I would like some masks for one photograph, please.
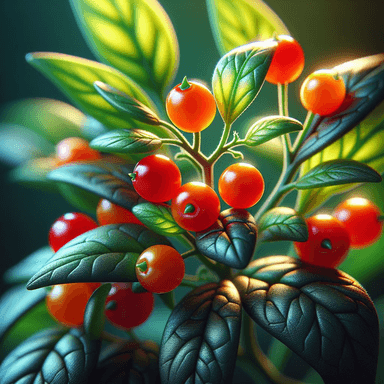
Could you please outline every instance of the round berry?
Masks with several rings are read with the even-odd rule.
[[[89,147],[89,143],[85,140],[81,138],[75,137],[71,137],[63,140],[58,143],[56,147],[56,153],[58,161],[58,166],[74,162],[88,161],[92,161],[97,160],[102,158],[99,152]]]
[[[212,122],[216,113],[216,105],[214,97],[206,86],[196,81],[188,81],[185,77],[183,83],[177,85],[171,90],[166,99],[166,107],[167,113],[172,123],[185,132],[200,132],[209,126]]]
[[[49,244],[55,253],[64,245],[71,240],[84,233],[90,230],[94,229],[98,227],[97,223],[90,217],[82,213],[67,213],[56,220],[51,227],[49,233]]]
[[[347,255],[350,247],[350,240],[349,235],[344,225],[337,219],[330,215],[321,214],[310,217],[306,220],[308,228],[309,236],[307,242],[294,242],[295,249],[300,258],[305,262],[321,267],[330,268],[334,268],[340,264]]]
[[[196,232],[201,231],[209,227],[216,222],[220,213],[220,201],[214,190],[204,183],[198,182],[191,182],[183,185],[176,196],[172,201],[171,206],[171,210],[173,217],[179,226],[187,230]]]
[[[274,84],[289,84],[296,80],[302,73],[304,66],[304,53],[302,48],[298,42],[290,36],[281,35],[276,38],[278,44],[269,68],[265,80]]]
[[[131,211],[122,207],[112,203],[106,199],[101,199],[98,204],[96,211],[97,220],[99,225],[118,224],[127,223],[142,224]]]
[[[364,248],[376,242],[381,236],[383,224],[380,215],[381,215],[380,210],[375,204],[364,198],[357,198],[351,198],[343,202],[336,207],[333,215],[344,224],[350,236],[351,244],[351,248]]]
[[[172,247],[165,245],[156,245],[148,248],[140,255],[136,263],[136,274],[139,282],[148,291],[156,293],[165,293],[173,290],[180,285],[185,273],[185,266],[184,261],[179,252]]]
[[[249,208],[256,204],[261,198],[264,192],[264,179],[260,172],[252,165],[245,163],[239,163],[228,166],[219,179],[218,186],[219,192],[223,200],[229,205],[234,208],[240,208],[244,209]]]

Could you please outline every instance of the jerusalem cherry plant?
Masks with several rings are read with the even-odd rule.
[[[305,66],[303,47],[294,39],[278,16],[261,0],[206,0],[213,33],[221,58],[212,70],[211,83],[194,78],[194,73],[176,75],[179,57],[178,42],[170,20],[157,0],[133,0],[111,1],[69,0],[87,44],[102,63],[63,54],[38,52],[27,54],[27,61],[62,90],[76,107],[50,100],[34,100],[15,103],[6,118],[16,124],[19,114],[30,116],[30,126],[0,131],[1,137],[21,138],[42,144],[38,157],[30,157],[11,172],[14,180],[37,187],[45,187],[62,194],[75,207],[51,224],[48,243],[4,274],[5,282],[15,285],[0,299],[1,384],[20,383],[212,383],[297,383],[312,366],[325,383],[375,383],[379,351],[379,324],[375,306],[365,289],[352,277],[337,268],[351,249],[368,247],[381,237],[383,215],[377,205],[358,195],[325,212],[318,210],[334,195],[347,192],[364,183],[379,183],[384,169],[384,151],[374,144],[383,136],[384,54],[365,57],[313,72],[302,83],[299,98],[308,115],[303,123],[288,114],[288,84],[298,80]],[[258,342],[258,336],[286,345],[286,356],[293,352],[307,364],[297,378],[289,378],[270,363],[272,358]],[[258,168],[257,147],[273,140],[282,142],[282,165],[280,177],[272,190],[267,192],[271,170]],[[276,88],[276,115],[257,117],[251,107],[266,80]],[[152,317],[156,312],[165,325],[159,345],[145,337],[145,330],[158,327]],[[245,113],[254,119],[243,131],[240,116]],[[289,247],[284,255],[273,250],[284,240]],[[209,154],[202,150],[202,142],[209,139],[213,149]],[[222,120],[221,137],[213,144],[212,132],[219,129]],[[219,161],[227,166],[220,175],[214,170]],[[269,247],[269,256],[261,257],[261,247]],[[287,195],[295,198],[295,205],[284,203]],[[233,19],[245,20],[241,26],[230,23]],[[47,124],[39,122],[45,115]]]

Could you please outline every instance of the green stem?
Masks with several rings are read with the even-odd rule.
[[[224,148],[227,143],[229,136],[231,128],[231,124],[226,123],[223,132],[221,139],[218,146],[214,152],[208,157],[208,162],[212,165],[216,162],[221,155],[225,152]]]
[[[204,175],[203,174],[204,169],[202,165],[198,162],[196,161],[194,157],[193,157],[188,154],[184,153],[181,151],[175,155],[175,160],[186,160],[190,162],[196,170],[198,173],[200,179],[203,180]]]
[[[201,134],[201,132],[195,132],[193,135],[193,150],[197,152],[200,152]]]
[[[293,147],[292,151],[294,156],[296,155],[299,148],[300,148],[304,141],[307,137],[313,121],[316,115],[312,112],[308,111],[306,118],[303,125],[303,130],[299,132],[294,144]]]
[[[288,111],[288,84],[279,84],[277,85],[278,91],[278,97],[279,115],[282,116],[287,117],[289,116]],[[292,151],[291,146],[291,142],[289,134],[288,133],[282,136],[282,137],[284,149],[284,160],[287,165],[291,162]]]
[[[199,252],[194,248],[195,249],[192,249],[181,254],[181,255],[184,260],[188,258],[189,257],[193,256],[197,256]]]
[[[133,341],[138,342],[140,342],[140,340],[137,336],[132,329],[128,329],[127,331],[126,329],[126,332],[130,337]]]

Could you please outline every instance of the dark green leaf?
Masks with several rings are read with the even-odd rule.
[[[160,371],[162,384],[206,383],[217,384],[231,383],[236,360],[240,333],[241,319],[241,304],[239,295],[232,282],[226,280],[219,283],[210,283],[195,289],[182,299],[170,315],[164,331],[160,349]]]
[[[163,205],[156,204],[150,203],[142,203],[135,205],[132,209],[133,213],[142,223],[155,232],[165,236],[175,236],[186,231],[180,227],[175,221],[168,207]]]
[[[259,120],[250,127],[246,135],[245,140],[245,144],[251,146],[255,146],[259,145],[284,134],[297,131],[302,130],[302,123],[295,119],[287,117],[277,116],[270,116]]]
[[[76,186],[95,194],[125,208],[131,210],[133,206],[143,201],[134,189],[130,177],[127,175],[133,171],[134,166],[125,164],[121,162],[114,162],[110,160],[100,160],[102,161],[92,162],[71,164],[56,169],[47,176],[49,180],[66,183]]]
[[[268,211],[261,217],[258,228],[259,232],[259,240],[264,241],[273,241],[286,240],[303,242],[308,240],[308,229],[304,218],[292,209],[287,207],[277,207]]]
[[[99,341],[91,341],[81,330],[73,328],[68,331],[60,329],[52,329],[46,330],[34,335],[25,341],[9,354],[0,367],[1,384],[26,383],[82,384],[87,382],[90,374],[96,366],[99,353],[100,344]]]
[[[149,230],[141,225],[133,224],[113,224],[96,228],[77,237],[64,245],[44,267],[32,277],[27,286],[29,290],[51,285],[81,282],[122,282],[137,281],[135,266],[138,256],[147,248],[153,245],[162,244],[171,245],[165,238]]]
[[[347,94],[345,101],[338,111],[332,117],[324,117],[313,133],[310,129],[311,134],[304,143],[299,150],[295,162],[301,163],[337,140],[347,133],[363,120],[384,98],[384,53],[351,61],[335,67],[333,69],[345,82]]]
[[[204,255],[210,258],[233,268],[241,269],[246,267],[252,257],[256,245],[257,233],[257,228],[253,217],[248,211],[241,209],[237,209],[231,208],[220,213],[220,215],[216,223],[202,232],[196,233],[196,245],[199,251]]]
[[[333,160],[320,164],[301,177],[295,184],[295,188],[300,189],[306,189],[352,183],[365,182],[380,182],[382,179],[379,173],[367,165],[353,160],[347,160],[340,159],[336,160]]]
[[[102,152],[113,153],[149,153],[158,150],[162,144],[161,140],[155,135],[146,131],[135,129],[130,130],[118,130],[109,132],[94,139],[90,144],[91,147]]]
[[[109,103],[118,110],[123,112],[133,119],[150,125],[159,125],[160,121],[156,114],[149,108],[141,102],[109,85],[99,81],[94,82],[94,86],[97,92]]]
[[[39,249],[26,257],[17,264],[7,270],[3,276],[3,281],[7,283],[19,283],[26,282],[36,273],[40,270],[40,269],[54,254],[52,250],[48,245]]]
[[[142,384],[154,384],[159,383],[158,347],[155,343],[147,341],[142,343],[132,342],[128,342],[114,343],[107,346],[101,353],[97,369],[94,372],[91,382],[97,384]]]
[[[277,45],[276,41],[271,41],[251,43],[234,49],[220,59],[214,71],[212,82],[213,92],[221,115],[225,123],[229,124],[233,123],[236,119],[252,102],[257,95],[263,83]]]
[[[87,304],[85,309],[84,318],[84,330],[85,332],[91,340],[95,340],[99,339],[101,335],[104,328],[105,318],[105,305],[107,297],[111,289],[111,284],[107,283],[102,285],[94,291]]]
[[[302,263],[299,259],[286,256],[271,256],[252,262],[245,272],[246,276],[238,276],[234,282],[240,293],[244,308],[253,320],[272,335],[285,344],[317,370],[327,384],[374,384],[377,365],[379,334],[376,310],[366,291],[353,278],[338,270],[321,268]]]

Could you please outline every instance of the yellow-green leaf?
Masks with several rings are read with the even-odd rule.
[[[94,81],[101,81],[111,85],[120,91],[138,100],[151,109],[155,111],[157,110],[150,99],[140,87],[133,81],[120,72],[106,65],[100,63],[77,57],[58,53],[46,53],[39,52],[28,54],[26,58],[28,62],[41,72],[65,93],[72,102],[76,104],[79,108],[110,128],[126,128],[137,127],[142,124],[130,118],[127,115],[113,107],[98,94],[93,85]]]
[[[207,0],[207,4],[211,26],[213,30],[215,41],[219,51],[222,55],[236,47],[246,44],[252,41],[258,41],[265,40],[273,36],[274,32],[278,35],[289,35],[288,29],[276,14],[261,0]]]
[[[373,111],[356,127],[332,144],[303,163],[301,170],[301,175],[304,175],[318,165],[324,162],[337,159],[346,159],[355,160],[366,164],[373,168],[381,174],[384,174],[384,146],[380,144],[384,141],[384,103],[383,103]],[[297,203],[297,210],[304,214],[310,214],[328,200],[332,195],[343,193],[359,186],[361,184],[353,184],[351,185],[343,185],[318,188],[299,192]]]
[[[179,58],[179,47],[173,26],[167,14],[156,0],[71,0],[71,4],[78,23],[87,42],[94,53],[101,61],[110,64],[124,73],[146,89],[150,88],[160,94],[172,81],[178,66]]]

